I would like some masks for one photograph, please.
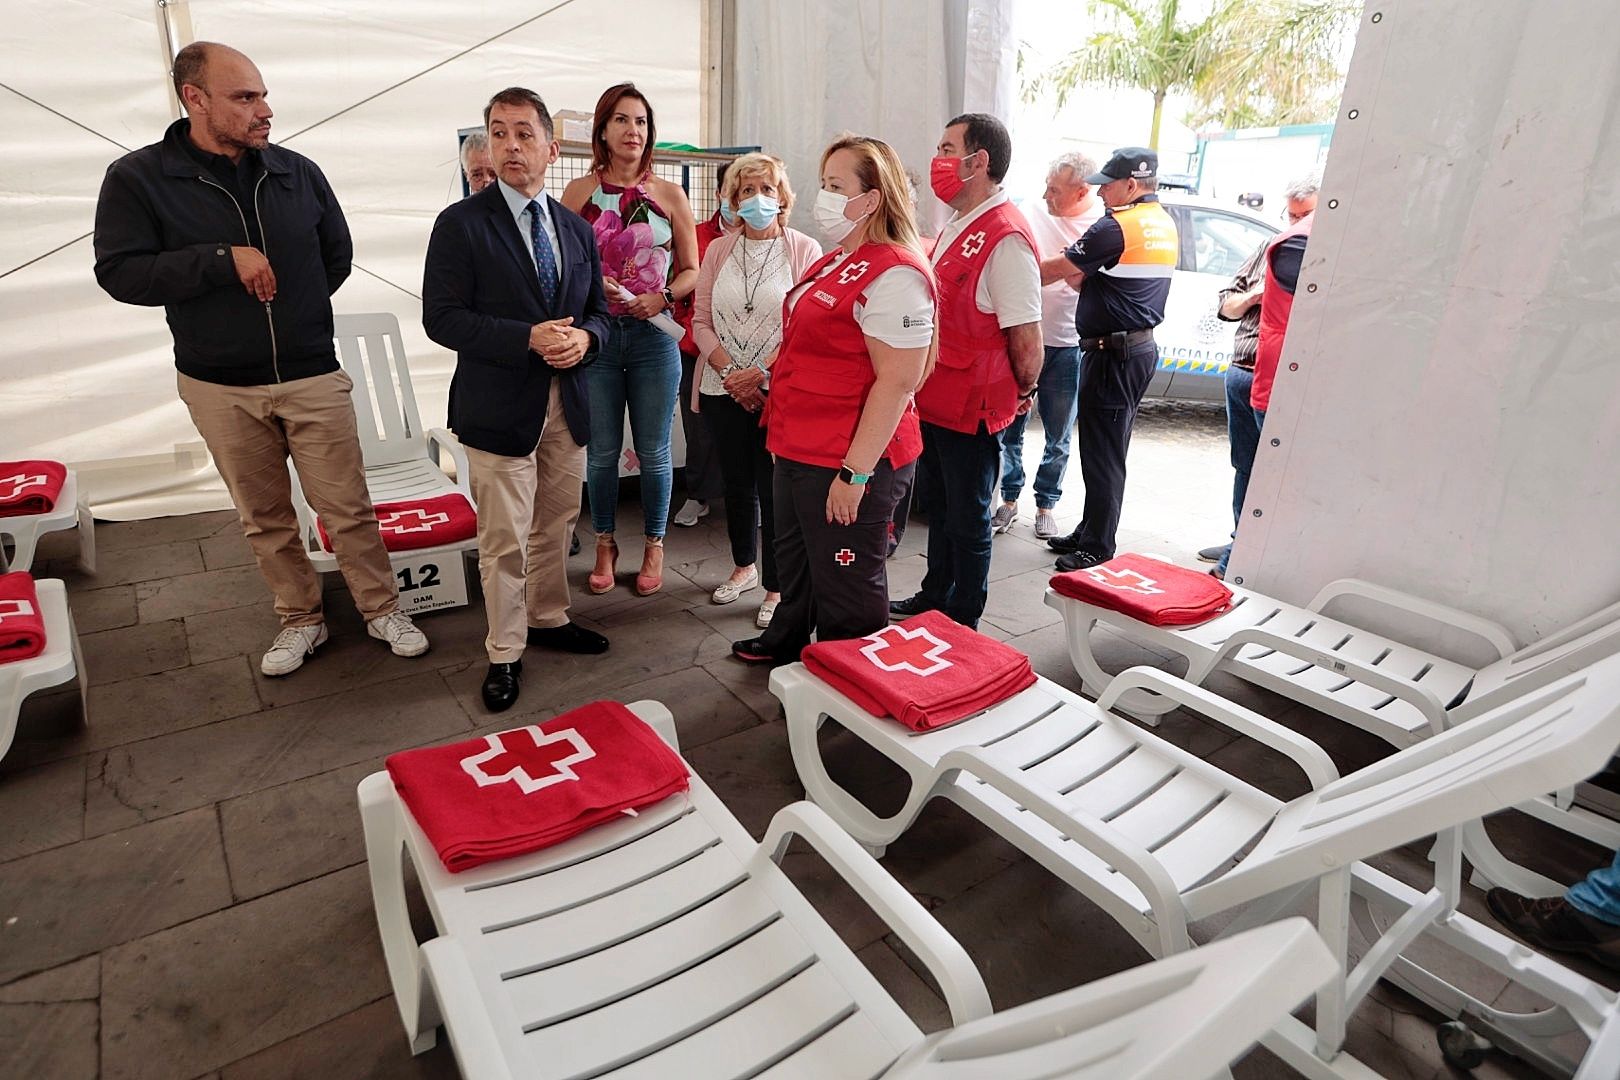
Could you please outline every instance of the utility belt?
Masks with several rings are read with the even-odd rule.
[[[1106,351],[1110,350],[1124,352],[1134,345],[1153,342],[1153,331],[1149,329],[1142,330],[1115,332],[1107,335],[1092,337],[1081,337],[1078,344],[1081,351]]]

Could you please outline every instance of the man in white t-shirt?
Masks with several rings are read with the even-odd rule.
[[[991,511],[1001,464],[1000,432],[1031,404],[1042,363],[1042,296],[1034,238],[1021,212],[1009,202],[1001,183],[1011,162],[1011,140],[1005,126],[992,115],[966,114],[949,121],[930,167],[933,193],[955,211],[935,243],[932,258],[938,292],[939,359],[916,398],[924,438],[917,483],[929,519],[928,570],[916,595],[890,604],[893,619],[936,609],[965,626],[975,629],[986,604],[991,556]]]
[[[1053,511],[1060,499],[1077,412],[1080,355],[1074,315],[1078,292],[1063,279],[1042,287],[1042,334],[1044,358],[1037,389],[1036,404],[1044,432],[1044,450],[1033,482],[1036,507],[1034,535],[1043,540],[1059,535]],[[1051,163],[1043,196],[1046,211],[1033,210],[1026,216],[1041,259],[1056,257],[1073,244],[1103,214],[1104,206],[1085,179],[1096,172],[1096,162],[1079,152],[1066,152]],[[1023,440],[1028,413],[1021,413],[1002,433],[1001,503],[991,519],[994,532],[1006,532],[1017,519],[1017,502],[1024,485]]]

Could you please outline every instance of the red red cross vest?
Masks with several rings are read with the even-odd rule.
[[[866,243],[852,252],[840,267],[818,279],[820,272],[840,254],[838,248],[814,264],[799,281],[808,285],[791,311],[784,302],[784,330],[777,361],[772,368],[766,412],[767,448],[774,454],[801,463],[836,468],[843,464],[870,390],[876,378],[861,327],[854,317],[854,304],[865,302],[866,290],[883,272],[902,264],[922,271],[933,294],[933,278],[926,263],[915,253],[900,245]],[[883,456],[896,468],[920,457],[921,439],[916,410],[910,401]]]
[[[989,434],[1007,428],[1016,415],[1019,393],[1008,354],[1007,337],[995,314],[980,312],[976,299],[979,281],[998,243],[1010,235],[1021,235],[1032,251],[1038,251],[1030,228],[1020,211],[1009,202],[989,209],[973,220],[947,249],[937,250],[934,270],[938,283],[937,323],[939,330],[939,356],[933,372],[917,393],[917,406],[922,420],[955,431],[974,434],[982,421]]]
[[[1271,269],[1272,256],[1283,242],[1294,237],[1309,237],[1314,217],[1313,212],[1273,238],[1268,245],[1263,267],[1264,278],[1254,376],[1250,397],[1251,407],[1263,411],[1268,410],[1270,395],[1283,348],[1294,296],[1275,281]]]

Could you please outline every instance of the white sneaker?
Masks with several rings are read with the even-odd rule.
[[[397,611],[368,621],[367,626],[368,633],[371,637],[388,642],[394,655],[405,657],[417,657],[428,651],[429,641],[423,632],[402,612]]]
[[[277,677],[289,674],[301,667],[307,656],[313,655],[316,648],[328,640],[328,632],[323,622],[315,625],[287,627],[280,631],[261,660],[261,672],[268,677]]]
[[[759,586],[759,576],[756,568],[752,568],[741,582],[729,578],[714,590],[711,597],[713,603],[719,605],[728,604],[737,600],[742,593]]]
[[[756,617],[756,626],[761,629],[765,629],[769,627],[780,600],[766,600],[762,602]]]
[[[710,513],[709,505],[705,502],[691,499],[687,499],[675,515],[673,519],[673,524],[683,527],[691,527],[696,525],[700,519],[706,516]]]

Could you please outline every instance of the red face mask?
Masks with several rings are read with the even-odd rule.
[[[959,194],[965,185],[965,181],[959,177],[958,170],[962,159],[948,156],[937,156],[932,159],[930,169],[930,184],[933,191],[940,200],[948,204]]]

